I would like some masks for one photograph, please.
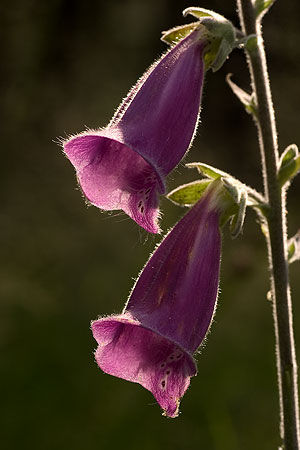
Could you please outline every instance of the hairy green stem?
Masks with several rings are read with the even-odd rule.
[[[274,325],[275,331],[277,370],[278,378],[280,413],[280,427],[281,445],[284,450],[299,450],[299,422],[297,372],[297,367],[293,329],[292,307],[289,283],[289,276],[287,258],[286,216],[285,190],[280,188],[277,178],[278,162],[278,148],[275,116],[272,101],[260,20],[256,17],[254,3],[250,0],[237,0],[238,9],[242,30],[246,35],[257,34],[257,45],[247,51],[247,57],[251,79],[252,87],[257,105],[258,114],[255,119],[258,132],[264,182],[265,197],[269,205],[269,211],[267,219],[268,225],[268,234],[267,241],[268,245]]]

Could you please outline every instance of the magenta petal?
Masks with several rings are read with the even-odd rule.
[[[158,212],[158,194],[163,192],[164,188],[158,175],[148,162],[138,154],[121,142],[114,139],[115,136],[111,137],[106,136],[105,133],[83,134],[68,141],[65,145],[65,152],[77,171],[77,175],[82,189],[88,200],[94,205],[105,210],[117,210],[122,209],[141,226],[150,232],[156,233],[160,230],[157,224]]]
[[[142,271],[132,292],[126,308],[131,314],[145,326],[157,331],[161,334],[177,343],[188,351],[192,353],[198,348],[205,336],[210,325],[215,308],[218,289],[221,245],[221,238],[219,228],[219,221],[220,211],[211,205],[211,194],[205,196],[182,218],[160,244]]]
[[[147,78],[139,81],[135,88],[136,94],[122,114],[118,113],[117,120],[112,119],[110,126],[121,129],[126,143],[155,166],[165,177],[179,163],[187,151],[193,138],[199,117],[201,97],[203,84],[204,70],[203,52],[206,42],[199,39],[199,30],[195,30],[167,53],[154,65]]]
[[[190,383],[190,377],[196,375],[196,368],[193,357],[174,343],[149,329],[145,328],[128,314],[109,317],[92,322],[93,334],[99,345],[95,355],[99,367],[106,373],[140,384],[152,393],[167,416],[176,417],[180,400]]]

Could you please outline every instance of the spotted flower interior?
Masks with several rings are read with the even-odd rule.
[[[196,375],[196,367],[193,357],[173,342],[153,331],[144,327],[127,313],[126,315],[109,317],[92,323],[93,334],[99,345],[95,355],[98,365],[107,373],[141,385],[152,393],[167,416],[177,417],[180,399],[184,394],[190,383],[190,377]]]

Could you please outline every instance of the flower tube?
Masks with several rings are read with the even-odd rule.
[[[207,40],[200,29],[196,28],[150,67],[131,90],[119,107],[108,126],[103,129],[86,131],[70,138],[64,142],[64,152],[75,168],[80,186],[87,200],[103,210],[122,210],[149,232],[155,233],[159,231],[158,221],[159,211],[159,194],[165,193],[165,178],[184,156],[190,145],[198,122],[204,73],[204,65],[203,58]]]
[[[95,356],[98,365],[106,373],[140,384],[151,392],[168,417],[177,417],[179,403],[190,383],[190,379],[197,371],[193,355],[203,341],[210,326],[215,309],[218,291],[221,241],[219,221],[222,210],[219,183],[212,185],[197,204],[184,216],[166,236],[150,258],[138,278],[122,314],[98,319],[92,323],[92,332],[98,344]]]

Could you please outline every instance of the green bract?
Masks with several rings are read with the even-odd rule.
[[[197,202],[202,196],[208,186],[212,181],[211,179],[205,179],[201,180],[198,180],[178,187],[172,191],[167,195],[167,198],[177,205],[182,206],[191,206]]]
[[[233,184],[231,179],[220,177],[216,177],[214,180],[206,178],[202,180],[198,180],[178,187],[172,191],[167,196],[167,198],[177,205],[190,207],[200,200],[207,188],[216,184],[218,184],[220,205],[222,205],[222,214],[220,220],[220,226],[223,227],[231,217],[230,227],[230,231],[233,238],[237,237],[241,233],[244,221],[247,204],[247,190]]]
[[[199,22],[195,22],[186,25],[175,27],[169,30],[165,31],[162,32],[162,35],[161,40],[166,43],[172,45],[176,44],[178,42],[189,34],[195,29],[198,27],[200,30],[201,24],[200,26]],[[202,27],[203,31],[203,35],[205,33],[205,29],[206,28]]]
[[[257,112],[257,108],[253,94],[251,95],[246,92],[232,81],[231,78],[232,74],[228,74],[226,77],[226,80],[233,92],[236,96],[241,102],[244,106],[247,113],[252,114],[256,117]]]
[[[201,8],[195,8],[191,7],[184,10],[183,13],[184,16],[190,14],[198,19],[198,22],[194,22],[186,25],[179,26],[163,32],[161,40],[171,45],[175,44],[197,28],[201,31],[201,35],[207,39],[207,44],[205,52],[204,59],[206,70],[211,69],[216,72],[224,63],[231,51],[237,44],[235,27],[224,17],[212,11]]]
[[[278,180],[281,187],[285,185],[288,182],[299,172],[300,168],[300,156],[298,151],[298,147],[294,144],[287,147],[281,156],[279,165],[278,174]]]
[[[244,221],[246,213],[247,203],[247,191],[245,190],[241,190],[240,193],[240,198],[238,204],[238,211],[232,218],[230,224],[230,230],[232,238],[235,238],[242,232],[243,228]]]
[[[214,71],[219,70],[226,60],[230,53],[236,45],[236,32],[234,27],[231,22],[221,15],[213,11],[204,9],[204,8],[191,7],[183,10],[183,15],[185,16],[189,14],[197,18],[206,29],[208,33],[210,41],[205,56],[205,62],[207,70],[210,68]]]
[[[264,198],[260,194],[250,187],[245,185],[240,181],[228,173],[216,168],[206,164],[198,162],[194,163],[190,163],[186,164],[186,167],[191,168],[196,168],[201,175],[208,177],[212,179],[216,179],[221,177],[227,180],[230,180],[230,185],[235,187],[237,189],[242,190],[247,189],[247,205],[254,207],[260,207],[259,208],[264,206]]]
[[[289,263],[291,263],[295,261],[300,260],[300,229],[296,234],[295,236],[288,240],[288,259]]]

